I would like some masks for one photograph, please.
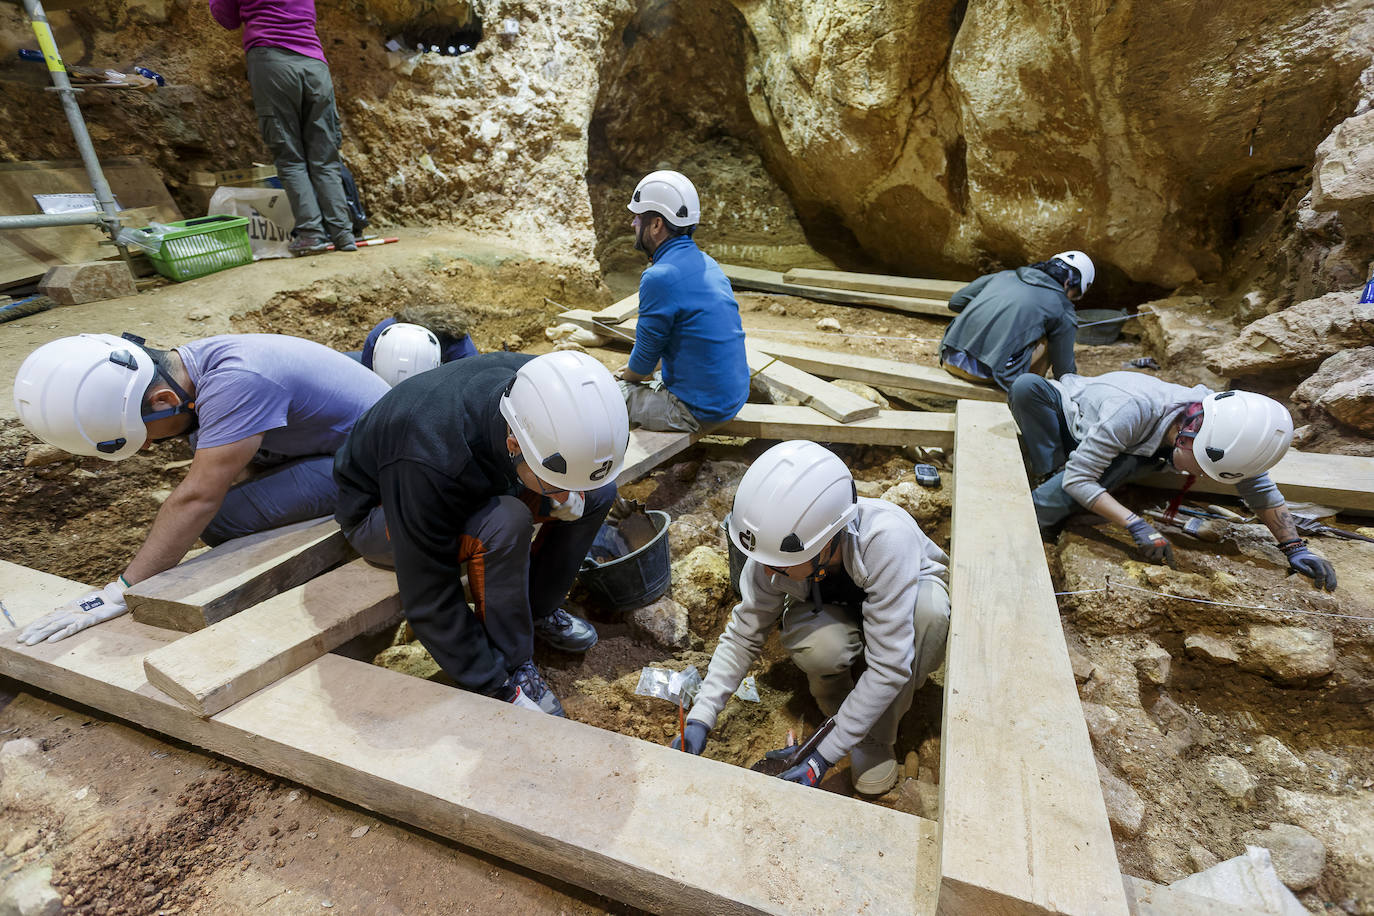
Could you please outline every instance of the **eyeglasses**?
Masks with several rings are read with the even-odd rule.
[[[548,488],[542,479],[531,468],[531,474],[537,487],[531,488],[521,479],[521,483],[529,489],[536,490],[542,497],[549,497],[572,492],[568,490],[560,488]],[[528,464],[523,453],[518,453],[510,456],[517,467],[521,464]]]

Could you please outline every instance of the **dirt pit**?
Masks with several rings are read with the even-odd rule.
[[[1319,541],[1342,575],[1341,590],[1329,597],[1286,575],[1282,559],[1264,532],[1240,531],[1221,545],[1179,545],[1180,571],[1136,563],[1126,541],[1103,529],[1073,528],[1047,550],[1058,589],[1111,589],[1063,596],[1061,607],[1124,872],[1166,882],[1236,854],[1275,825],[1301,829],[1322,845],[1323,867],[1299,893],[1309,908],[1374,913],[1374,781],[1374,639],[1366,622],[1316,614],[1374,617],[1374,545]],[[677,730],[677,711],[665,702],[633,694],[644,665],[704,670],[733,602],[720,523],[747,463],[771,443],[711,437],[625,489],[625,494],[672,515],[673,598],[687,609],[690,633],[682,646],[661,646],[640,626],[600,607],[578,586],[567,606],[596,623],[601,642],[582,657],[540,649],[536,657],[572,718],[665,745]],[[478,348],[545,352],[544,331],[562,307],[599,306],[611,298],[605,288],[541,262],[495,254],[478,258],[437,250],[419,259],[389,261],[373,273],[310,271],[297,283],[276,281],[261,297],[218,298],[215,308],[178,326],[184,339],[225,330],[297,333],[345,350],[359,348],[368,329],[400,305],[423,299],[452,303],[471,318]],[[159,505],[184,472],[185,452],[168,446],[116,466],[84,458],[24,466],[33,441],[13,420],[0,427],[0,557],[97,585],[116,575],[137,547]],[[943,321],[743,292],[737,297],[749,332],[827,349],[933,364]],[[822,717],[774,637],[753,672],[762,702],[732,701],[707,746],[708,756],[745,767],[785,741],[789,729],[808,734]],[[931,818],[938,817],[940,684],[930,683],[920,691],[898,737],[905,778],[879,803]],[[891,489],[911,479],[911,456],[895,449],[838,446],[866,496],[898,498],[936,541],[948,548],[952,473],[944,466],[942,490]],[[1079,348],[1080,372],[1105,373],[1144,353],[1138,341],[1128,337],[1111,346]],[[401,632],[381,657],[388,667],[442,680],[431,660]],[[1287,636],[1308,647],[1293,657],[1332,658],[1297,676],[1263,653]],[[893,405],[948,411],[953,402],[907,391],[887,390]],[[1306,612],[1284,613],[1163,598],[1160,594]],[[830,772],[824,788],[849,794],[849,775],[843,765]],[[1136,489],[1125,496],[1137,508],[1160,503],[1160,494]],[[73,855],[98,856],[101,850],[64,832]],[[626,351],[593,350],[608,366],[623,364]],[[75,858],[61,877],[65,882],[83,866]],[[841,330],[817,329],[829,317]],[[48,321],[39,315],[13,325]]]

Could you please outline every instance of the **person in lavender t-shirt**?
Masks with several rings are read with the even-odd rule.
[[[208,0],[211,14],[220,25],[231,30],[242,26],[248,78],[263,139],[274,158],[278,173],[296,219],[292,253],[313,254],[325,251],[329,241],[340,251],[357,250],[343,185],[340,153],[341,135],[331,75],[315,28],[316,16],[314,0]]]
[[[385,381],[347,356],[315,342],[280,334],[216,335],[165,351],[154,349],[132,335],[87,334],[51,341],[29,355],[16,377],[16,406],[26,426],[39,438],[72,453],[119,461],[157,440],[189,435],[195,452],[185,477],[164,501],[141,547],[117,581],[34,622],[19,635],[22,642],[53,641],[125,612],[124,589],[176,565],[199,537],[212,546],[233,538],[334,513],[339,493],[333,474],[334,455],[362,415],[390,389]]]

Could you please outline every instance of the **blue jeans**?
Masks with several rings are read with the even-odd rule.
[[[301,521],[333,515],[339,491],[333,477],[333,455],[323,455],[303,458],[276,466],[230,489],[216,514],[201,534],[201,539],[212,547],[231,539]]]

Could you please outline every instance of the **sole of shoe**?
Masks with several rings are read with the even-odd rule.
[[[891,790],[896,784],[898,776],[898,765],[895,759],[889,759],[869,768],[861,774],[857,774],[854,780],[854,790],[861,794],[875,796],[884,794]]]

